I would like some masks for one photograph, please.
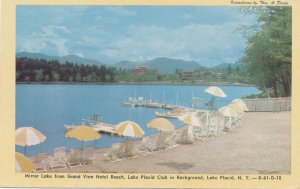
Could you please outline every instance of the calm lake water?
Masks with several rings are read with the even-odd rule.
[[[27,147],[27,155],[31,156],[36,153],[42,152],[53,153],[53,148],[64,146],[68,148],[81,148],[81,142],[74,139],[64,138],[65,130],[64,125],[81,124],[81,119],[90,118],[94,113],[99,113],[103,121],[107,123],[116,124],[123,121],[132,120],[138,123],[143,129],[146,135],[151,135],[159,132],[154,129],[147,128],[146,123],[155,118],[155,111],[167,111],[162,109],[123,106],[121,103],[128,97],[140,96],[149,98],[151,93],[152,99],[160,102],[164,101],[174,103],[178,102],[182,105],[191,106],[192,95],[195,97],[208,98],[211,96],[203,91],[209,86],[175,85],[60,85],[18,84],[16,87],[16,127],[31,126],[42,132],[47,138],[43,144]],[[259,90],[255,87],[231,86],[220,86],[228,97],[224,98],[218,98],[218,107],[226,105],[236,98],[240,98],[247,95],[259,93]],[[127,140],[124,138],[102,135],[99,140],[84,143],[85,146],[104,147],[108,147],[113,143]],[[178,127],[185,125],[174,118],[169,120]],[[25,152],[23,147],[16,146],[16,150],[20,152]]]

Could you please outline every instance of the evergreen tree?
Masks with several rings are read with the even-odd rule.
[[[291,96],[291,75],[292,53],[291,49],[292,43],[292,36],[291,7],[270,7],[272,6],[260,8],[255,11],[258,15],[258,19],[259,23],[255,26],[256,30],[253,34],[248,36],[248,45],[245,51],[245,55],[242,60],[246,65],[249,74],[262,89],[268,88],[272,88],[274,92],[274,96]]]

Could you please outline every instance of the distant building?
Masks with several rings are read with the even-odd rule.
[[[162,76],[158,71],[156,74],[157,81],[161,81],[162,80]]]
[[[218,79],[222,79],[223,78],[223,74],[219,72],[217,72],[216,75],[218,78]]]
[[[144,75],[147,70],[147,68],[145,67],[139,67],[132,69],[131,73],[134,75]]]
[[[191,80],[193,76],[193,72],[181,71],[180,74],[180,79],[184,81],[186,81]]]
[[[207,70],[201,71],[202,70],[186,71],[179,70],[178,72],[179,72],[180,79],[184,81],[189,81],[193,79],[199,80],[203,80],[209,77],[215,77],[219,79],[221,79],[223,75],[223,74],[219,72],[215,72]]]

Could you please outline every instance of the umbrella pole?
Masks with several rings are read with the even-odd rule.
[[[82,139],[81,152],[81,156],[80,160],[82,161],[83,149],[83,141]]]
[[[97,142],[95,138],[94,143],[94,148],[96,148],[96,144]]]
[[[27,146],[26,144],[24,150],[24,154],[26,157],[26,152]]]

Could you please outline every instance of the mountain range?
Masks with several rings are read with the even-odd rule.
[[[132,69],[138,67],[145,67],[149,69],[155,70],[159,70],[162,73],[174,73],[176,69],[180,69],[188,71],[190,71],[203,68],[203,66],[194,61],[187,61],[178,59],[174,59],[162,57],[158,57],[160,58],[155,58],[151,60],[140,62],[122,61],[115,64],[114,65],[115,67],[125,69]]]
[[[90,59],[82,58],[76,55],[58,56],[49,56],[44,54],[38,53],[20,52],[16,54],[16,58],[24,57],[36,59],[57,60],[61,63],[65,63],[66,61],[75,63],[79,64],[90,65],[104,65],[113,66],[117,68],[128,69],[132,69],[138,67],[145,67],[151,69],[157,70],[162,73],[174,73],[176,69],[181,69],[187,71],[191,71],[197,69],[211,69],[218,68],[216,69],[227,68],[230,64],[234,68],[240,64],[233,64],[223,63],[214,67],[210,68],[203,66],[195,61],[187,61],[179,59],[174,59],[170,58],[162,57],[155,58],[151,60],[140,62],[135,62],[126,60],[118,62],[114,64],[105,64],[99,61]]]
[[[76,55],[58,56],[51,56],[40,53],[21,52],[20,52],[16,54],[16,56],[17,58],[22,57],[24,57],[36,59],[44,59],[48,61],[53,60],[57,60],[61,63],[65,63],[66,61],[75,63],[79,64],[90,65],[103,65],[103,63],[99,61],[95,60],[88,59],[84,58],[82,58]]]

